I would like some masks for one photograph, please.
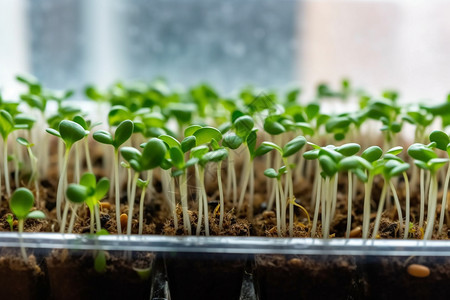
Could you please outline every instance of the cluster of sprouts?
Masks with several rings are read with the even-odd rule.
[[[186,90],[171,88],[163,79],[148,83],[117,83],[103,92],[93,86],[86,87],[85,94],[90,101],[70,101],[73,91],[56,92],[46,89],[33,77],[17,76],[26,88],[19,101],[6,101],[0,97],[0,130],[3,140],[3,176],[0,180],[0,193],[10,202],[11,210],[19,221],[19,230],[23,230],[23,220],[28,217],[43,217],[41,213],[30,212],[30,200],[20,211],[16,197],[28,199],[35,194],[37,210],[47,199],[40,199],[40,180],[47,178],[55,167],[58,171],[55,213],[60,233],[71,233],[83,207],[89,208],[90,233],[101,232],[100,203],[109,197],[115,208],[117,234],[132,234],[132,220],[138,220],[138,234],[143,234],[145,206],[156,197],[155,183],[160,180],[163,197],[176,230],[181,227],[184,234],[210,235],[210,203],[213,199],[206,188],[214,184],[219,202],[215,208],[219,219],[219,229],[223,230],[224,216],[228,213],[253,221],[262,210],[274,210],[276,218],[276,232],[278,236],[295,236],[295,228],[300,222],[310,237],[329,238],[338,208],[339,196],[344,197],[347,214],[345,237],[349,238],[352,227],[361,226],[363,239],[378,238],[383,213],[394,208],[400,237],[407,239],[415,225],[421,232],[424,239],[441,236],[445,219],[449,222],[447,194],[450,177],[450,139],[445,130],[450,124],[450,99],[438,105],[418,104],[400,104],[396,91],[387,91],[375,96],[352,87],[345,79],[337,90],[325,84],[319,85],[315,98],[308,102],[300,101],[300,89],[289,90],[284,97],[274,92],[248,87],[229,97],[223,97],[209,85],[201,84]],[[330,107],[345,107],[351,104],[359,106],[355,111],[336,113]],[[356,205],[362,208],[362,224],[355,223],[352,213]],[[411,206],[415,199],[419,200],[419,220],[413,218]],[[127,224],[122,224],[123,207],[122,198],[126,199]],[[263,194],[263,206],[255,201],[255,194]],[[47,108],[48,102],[55,102],[56,111]],[[295,211],[295,207],[300,207],[300,216]],[[195,221],[191,212],[196,211]]]

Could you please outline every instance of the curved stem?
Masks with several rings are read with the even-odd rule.
[[[65,205],[62,220],[60,227],[60,233],[64,233],[65,229],[66,222],[68,213],[70,207],[70,203],[68,202],[65,203]]]
[[[181,202],[182,206],[183,218],[183,222],[185,230],[190,236],[191,234],[191,227],[190,218],[188,212],[187,190],[187,182],[186,175],[184,172],[181,176],[180,189]]]
[[[24,219],[19,219],[18,222],[19,237],[20,249],[21,247],[21,252],[23,259],[26,264],[28,263],[28,257],[26,253],[25,247],[23,246],[22,235],[22,234],[24,230]]]
[[[75,204],[72,207],[72,212],[69,224],[69,227],[67,233],[71,234],[72,232],[73,234],[73,229],[76,217],[76,213],[79,205]]]
[[[429,212],[431,213],[427,216],[427,224],[424,236],[424,240],[429,240],[432,238],[432,234],[434,229],[435,217],[436,213],[437,199],[438,186],[437,181],[437,175],[435,171],[431,176],[431,180],[430,189],[432,189],[431,196],[428,201],[428,205],[430,206]]]
[[[370,221],[370,212],[371,208],[370,204],[371,198],[371,194],[374,176],[370,173],[369,174],[368,182],[365,185],[364,209],[363,214],[363,231],[362,238],[367,240],[368,236]]]
[[[200,235],[202,222],[203,214],[203,194],[201,190],[200,176],[199,172],[198,165],[195,165],[195,174],[196,186],[196,190],[198,209],[198,215],[196,231],[196,235]]]
[[[403,174],[405,185],[406,198],[405,201],[406,201],[405,206],[405,226],[404,239],[407,239],[409,231],[410,215],[410,187],[407,174],[405,173],[407,172],[403,172]]]
[[[372,237],[372,239],[375,239],[377,235],[380,223],[381,217],[383,210],[386,197],[387,187],[386,179],[385,181],[382,190],[378,207],[375,223],[373,232]]]
[[[389,182],[389,184],[394,197],[394,200],[397,210],[399,222],[399,236],[403,235],[402,234],[402,225],[403,219],[401,207],[398,196],[393,183],[390,179]],[[407,231],[406,226],[405,227],[405,231]]]
[[[209,233],[209,219],[208,204],[208,200],[205,187],[204,180],[205,180],[204,175],[204,169],[202,166],[200,169],[200,183],[201,191],[204,203],[203,206],[204,206],[205,230],[205,235],[207,236],[211,235]]]
[[[67,173],[67,168],[69,157],[69,153],[71,148],[67,147],[65,152],[63,165],[58,184],[57,192],[56,207],[57,218],[60,225],[61,227],[61,208],[64,197],[64,182],[66,181]]]
[[[424,219],[425,201],[425,192],[424,187],[425,189],[424,182],[424,169],[420,169],[420,211],[419,228],[423,228]]]
[[[93,173],[93,169],[91,160],[90,155],[89,144],[89,140],[87,136],[84,141],[85,154],[86,158],[85,157],[86,161],[87,167],[89,173]]]
[[[144,207],[144,203],[146,191],[147,189],[145,185],[142,189],[141,193],[139,211],[139,235],[142,235],[143,231],[143,221]],[[176,230],[176,227],[175,228]]]
[[[237,208],[238,213],[238,215],[241,210],[244,202],[244,199],[247,188],[250,175],[250,168],[249,163],[247,160],[244,164],[245,165],[244,170],[244,171],[242,174],[243,178],[242,176],[241,183],[242,181],[239,200],[238,206],[238,210]]]
[[[441,208],[439,225],[438,234],[441,234],[444,220],[445,213],[447,209],[447,201],[448,187],[450,180],[450,163],[449,165],[445,179],[443,189],[443,194]]]
[[[221,174],[221,167],[222,163],[223,162],[219,161],[217,167],[217,178],[219,191],[220,207],[220,212],[219,227],[220,231],[221,231],[223,227],[224,209],[224,199],[222,183]]]
[[[115,149],[114,152],[113,162],[114,166],[113,165],[114,174],[114,178],[115,198],[116,222],[118,234],[122,234],[122,231],[120,217],[121,212],[120,207],[120,196],[119,175],[119,167],[118,169],[119,161],[119,154],[118,149]]]
[[[5,185],[7,196],[10,197],[11,195],[11,190],[9,180],[8,161],[8,138],[6,137],[4,141],[4,147],[3,151],[4,161],[4,169]]]
[[[279,179],[277,179],[277,181],[273,190],[275,191],[276,195],[276,200],[275,198],[276,204],[276,209],[277,227],[277,232],[279,237],[283,236],[282,235],[281,228],[280,205],[280,187],[281,183]]]
[[[316,233],[317,224],[320,205],[320,201],[321,197],[320,197],[322,189],[322,184],[323,180],[324,179],[320,178],[318,180],[316,196],[315,205],[314,216],[313,223],[311,231],[311,237],[315,238],[314,237]]]
[[[347,210],[347,223],[346,234],[346,238],[349,238],[350,236],[351,227],[352,211],[352,199],[353,193],[352,182],[352,178],[353,176],[350,170],[347,174],[348,179],[348,183]]]
[[[131,197],[128,199],[129,207],[128,211],[127,230],[127,235],[131,235],[132,227],[133,212],[135,199],[136,194],[136,190],[137,182],[139,176],[139,172],[135,172],[132,183]]]
[[[78,144],[75,144],[75,166],[74,170],[75,176],[74,180],[78,185],[80,181],[80,166],[79,161],[80,163],[80,157],[79,148]]]
[[[101,229],[101,222],[100,217],[99,204],[96,204],[94,207],[94,212],[96,220],[96,229],[98,233]]]
[[[174,177],[171,176],[169,184],[170,186],[170,198],[172,203],[173,209],[172,214],[173,212],[174,223],[174,227],[177,231],[178,227],[178,219],[176,209],[175,189],[175,182]]]
[[[254,176],[255,178],[254,169],[254,163],[252,159],[250,163],[249,182],[249,194],[248,209],[247,213],[249,220],[252,220],[253,218],[254,204]]]

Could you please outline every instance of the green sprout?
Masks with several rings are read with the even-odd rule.
[[[19,188],[14,191],[11,197],[10,201],[9,206],[12,212],[18,220],[18,228],[20,236],[24,230],[24,221],[29,218],[38,219],[45,219],[45,214],[41,211],[37,210],[31,211],[33,207],[34,203],[34,197],[30,190],[26,188]],[[25,251],[25,247],[21,246],[21,251],[23,259],[27,264],[28,258]]]
[[[82,139],[86,136],[86,132],[84,128],[76,122],[67,120],[64,120],[59,123],[58,130],[51,128],[47,128],[46,131],[51,134],[61,139],[64,143],[66,147],[62,169],[59,180],[58,185],[56,203],[56,210],[58,222],[62,228],[64,224],[61,223],[61,208],[64,198],[64,184],[67,180],[67,169],[69,158],[70,151],[73,145],[78,141]],[[79,164],[79,162],[77,161],[74,163]]]
[[[24,138],[20,137],[19,136],[16,140],[19,144],[27,148],[27,151],[30,159],[31,169],[31,176],[30,174],[28,185],[30,185],[32,181],[33,182],[36,193],[36,207],[39,208],[40,196],[39,181],[37,163],[38,159],[37,158],[33,153],[31,149],[34,145]]]
[[[11,114],[7,111],[2,109],[0,112],[0,135],[2,136],[4,144],[3,145],[3,155],[4,155],[3,159],[5,183],[6,192],[8,197],[12,196],[11,195],[11,189],[9,181],[9,176],[10,178],[8,167],[8,138],[11,133],[15,130],[20,129],[24,129],[28,128],[22,124],[16,124]],[[1,189],[1,177],[0,179],[0,191]],[[0,199],[1,197],[1,191],[0,193]]]
[[[438,185],[437,172],[441,167],[448,163],[449,159],[447,158],[438,158],[437,154],[432,149],[430,149],[438,144],[434,142],[427,146],[418,143],[411,145],[408,149],[408,154],[414,159],[414,163],[421,169],[421,202],[419,228],[423,228],[425,190],[424,192],[423,171],[426,170],[429,172],[431,178],[428,196],[428,206],[427,223],[424,236],[424,239],[428,240],[431,239],[434,227],[435,218],[437,202]]]
[[[436,143],[436,148],[446,152],[447,155],[450,159],[450,139],[448,135],[442,131],[436,130],[431,133],[429,137],[430,141]],[[441,234],[443,226],[444,219],[445,213],[447,209],[447,197],[448,187],[450,180],[450,163],[446,173],[446,174],[443,186],[443,195],[441,208],[439,225],[438,234]]]
[[[282,222],[281,211],[281,199],[282,199],[284,195],[283,188],[281,181],[281,176],[287,172],[285,166],[282,166],[277,172],[274,168],[269,168],[264,171],[264,175],[269,178],[273,178],[276,179],[277,183],[275,186],[275,196],[276,210],[277,226],[277,230],[278,236],[282,237],[282,231],[281,226]]]
[[[133,134],[134,126],[133,122],[130,120],[125,120],[120,122],[116,129],[114,137],[109,132],[102,130],[97,131],[93,135],[94,140],[103,144],[112,145],[114,148],[114,156],[113,167],[114,173],[113,173],[115,192],[116,219],[118,233],[121,234],[122,232],[120,220],[120,197],[119,174],[119,147],[125,143],[131,136]]]
[[[128,199],[129,205],[128,219],[127,230],[127,235],[131,235],[131,223],[133,215],[133,210],[135,199],[137,182],[139,177],[140,172],[153,169],[161,165],[165,157],[166,147],[164,143],[160,140],[156,138],[151,138],[145,145],[142,153],[138,150],[132,147],[124,147],[119,150],[124,159],[128,162],[135,172],[132,183],[131,197]]]
[[[67,198],[76,206],[72,208],[72,218],[69,225],[69,233],[72,233],[73,223],[73,219],[76,214],[76,211],[79,205],[84,203],[88,206],[90,213],[90,233],[94,233],[94,217],[96,220],[95,222],[97,227],[96,229],[97,233],[101,230],[101,226],[99,208],[99,203],[106,195],[109,189],[110,181],[105,177],[104,177],[97,181],[95,175],[92,173],[85,173],[81,178],[79,184],[72,183],[67,187],[66,194]],[[70,204],[68,203],[65,207],[61,224],[60,232],[64,233],[68,212]]]
[[[289,205],[289,233],[292,238],[293,234],[293,215],[294,211],[293,204],[294,198],[292,176],[292,171],[289,166],[288,157],[292,156],[301,150],[305,145],[307,141],[303,136],[298,136],[290,141],[282,148],[274,143],[268,142],[263,142],[262,147],[265,147],[271,150],[274,149],[278,151],[281,156],[286,167],[287,179],[285,184],[286,186],[285,191],[288,192],[288,197],[284,197],[288,199]],[[286,218],[286,201],[281,201],[281,213],[282,229],[282,233],[286,232],[286,226],[285,222]],[[264,148],[259,149],[264,150]]]

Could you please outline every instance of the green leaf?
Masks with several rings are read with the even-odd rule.
[[[264,155],[274,149],[273,148],[273,147],[268,146],[264,145],[260,145],[254,152],[253,156],[256,157],[258,157]]]
[[[143,150],[142,155],[142,160],[141,164],[143,170],[147,170],[156,168],[156,167],[160,166],[165,157],[166,149],[164,142],[157,138],[151,138],[147,143]]]
[[[191,136],[198,130],[202,128],[202,126],[198,125],[192,125],[188,127],[187,127],[184,132],[184,136],[186,137]]]
[[[392,177],[397,176],[408,170],[410,166],[408,163],[402,163],[398,165],[391,169],[389,173],[389,177]]]
[[[403,150],[403,147],[401,146],[396,146],[398,147],[394,147],[390,149],[385,153],[389,154],[396,155],[400,154]]]
[[[298,152],[306,143],[306,139],[302,136],[297,136],[297,137],[288,142],[282,149],[283,157],[288,157]]]
[[[320,149],[319,151],[319,149],[316,149],[308,151],[303,154],[303,158],[305,158],[307,160],[314,160],[318,158],[319,156]]]
[[[34,196],[29,189],[25,188],[19,188],[14,191],[14,192],[11,197],[9,205],[11,210],[18,220],[25,219],[28,214],[33,206],[34,202]]]
[[[283,149],[279,146],[274,143],[270,142],[264,141],[261,145],[266,147],[269,148],[277,150],[282,156],[283,154]]]
[[[286,128],[280,123],[276,121],[272,121],[268,119],[271,117],[267,118],[266,119],[264,123],[264,130],[268,133],[272,135],[277,135],[285,132],[286,130]]]
[[[225,147],[227,147],[234,150],[235,149],[239,148],[242,143],[243,143],[243,139],[235,134],[236,133],[229,133],[223,137],[222,145]]]
[[[429,166],[424,161],[418,160],[414,160],[414,164],[418,167],[425,170],[429,170]]]
[[[0,110],[0,133],[2,136],[4,140],[5,140],[10,133],[14,130],[14,122],[12,117],[10,113],[5,110],[1,109],[3,110]]]
[[[18,142],[18,143],[26,147],[31,147],[31,145],[25,138],[19,137],[15,140]]]
[[[271,168],[269,168],[264,171],[264,175],[270,178],[278,178],[278,173],[275,169]]]
[[[346,171],[359,168],[361,167],[360,163],[356,157],[346,157],[339,161],[339,162],[337,166],[340,171]]]
[[[82,126],[75,122],[68,120],[64,120],[60,122],[59,127],[59,132],[61,136],[61,137],[69,148],[76,142],[82,139],[86,136],[86,132]]]
[[[84,173],[80,179],[80,185],[85,186],[83,187],[95,189],[96,187],[96,176],[92,173],[86,172],[88,173]]]
[[[66,190],[66,195],[68,200],[74,203],[75,203],[79,204],[84,202],[88,197],[88,188],[82,185],[76,184],[69,184],[69,185]]]
[[[228,156],[228,152],[226,149],[222,148],[214,151],[211,151],[205,154],[201,159],[204,163],[209,162],[219,162],[225,160]]]
[[[187,136],[181,143],[181,150],[185,153],[189,151],[196,146],[196,137],[194,136]]]
[[[367,182],[368,181],[368,177],[366,173],[362,170],[360,169],[356,169],[351,171],[363,182]]]
[[[95,256],[94,267],[95,271],[99,273],[104,273],[106,270],[106,266],[107,266],[106,262],[106,258],[105,251],[99,250],[97,253],[96,258]]]
[[[248,136],[252,130],[254,126],[254,122],[253,120],[250,116],[246,115],[242,116],[235,120],[234,124],[233,124],[235,129],[236,135],[244,139],[244,138]]]
[[[135,160],[139,161],[141,158],[141,153],[136,149],[132,147],[124,147],[120,149],[120,152],[122,156],[126,161],[130,162],[131,160]]]
[[[434,159],[430,159],[427,163],[428,166],[431,171],[435,172],[440,168],[444,166],[444,165],[448,163],[449,159],[447,158],[432,158]]]
[[[416,143],[410,146],[407,151],[409,156],[416,160],[421,160],[419,161],[427,162],[432,159],[438,157],[436,153],[431,149],[422,144]]]
[[[113,106],[110,110],[108,114],[108,122],[110,126],[116,126],[120,124],[123,121],[130,119],[132,119],[131,116],[129,109],[123,106],[117,105],[118,106]]]
[[[149,182],[148,180],[143,180],[139,178],[136,185],[138,185],[136,186],[142,189],[146,188],[148,186]]]
[[[368,148],[361,154],[361,157],[368,161],[368,162],[372,163],[377,160],[382,156],[383,152],[381,148],[377,146],[372,146]]]
[[[329,177],[331,177],[335,175],[338,170],[335,162],[330,156],[326,155],[320,155],[319,158],[319,162],[322,169],[325,174]]]
[[[180,148],[176,147],[173,147],[169,149],[170,157],[172,161],[172,162],[176,167],[180,169],[183,168],[184,164],[184,155]]]
[[[104,130],[99,130],[93,133],[93,139],[100,143],[105,144],[110,144],[112,145],[114,141],[112,136],[111,133],[108,132]]]
[[[438,149],[445,151],[447,150],[447,145],[449,144],[450,140],[448,135],[444,132],[439,130],[435,130],[430,134],[429,138],[431,142],[435,142]]]
[[[89,130],[89,127],[86,121],[82,116],[78,115],[76,115],[73,119],[73,121],[77,123],[81,126],[86,130]]]
[[[349,143],[345,144],[336,148],[335,150],[345,156],[350,156],[354,155],[358,152],[360,151],[361,147],[359,144],[353,143]]]
[[[319,152],[319,156],[326,155],[333,159],[336,163],[345,157],[334,149],[330,147],[322,147]]]
[[[26,219],[30,219],[28,218],[35,219],[45,219],[46,217],[44,212],[38,210],[34,210],[36,211],[29,212],[26,217]]]
[[[95,192],[95,197],[98,201],[104,198],[108,192],[109,191],[110,183],[109,179],[105,177],[103,177],[97,182]]]
[[[254,152],[256,147],[257,137],[257,133],[256,135],[257,129],[253,129],[251,133],[247,136],[247,141],[246,139],[247,146],[249,150],[251,157],[254,157]]]
[[[320,105],[317,103],[310,103],[306,106],[305,111],[305,112],[308,118],[308,120],[313,120],[318,114],[320,110]]]
[[[310,136],[314,135],[314,130],[310,124],[303,122],[296,122],[295,124],[294,122],[294,127],[300,129],[303,133],[304,135],[308,135]]]
[[[194,132],[194,134],[193,134],[196,138],[196,145],[198,146],[204,144],[210,143],[213,138],[217,141],[221,141],[222,139],[222,135],[220,131],[215,128],[211,127],[203,127]]]
[[[134,131],[134,123],[130,120],[124,120],[117,127],[114,135],[113,146],[117,149],[130,138]]]
[[[201,145],[191,149],[191,156],[200,160],[207,152],[208,154],[209,148],[205,145]]]
[[[348,128],[351,123],[351,119],[347,116],[343,116],[341,117],[334,117],[329,120],[328,121],[326,124],[326,131],[328,132],[332,132],[336,130],[337,129],[344,129]]]
[[[181,146],[180,142],[173,137],[168,135],[160,135],[158,138],[165,142],[169,147],[169,148],[176,147],[181,149]]]

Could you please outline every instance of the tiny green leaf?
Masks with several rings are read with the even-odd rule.
[[[236,133],[236,135],[244,139],[252,130],[254,126],[254,122],[252,118],[250,116],[246,115],[242,116],[235,120],[234,125]]]
[[[345,144],[336,148],[335,150],[345,156],[350,156],[354,155],[360,151],[361,147],[359,144],[353,143],[348,143],[346,144]]]
[[[184,132],[184,136],[186,137],[191,136],[198,130],[202,128],[202,126],[198,125],[192,125],[188,127],[187,127]]]
[[[324,173],[329,177],[331,177],[335,175],[338,170],[335,162],[330,156],[326,155],[321,155],[319,156],[319,160],[320,166],[321,166]]]
[[[187,136],[186,139],[185,137],[181,143],[181,150],[185,153],[189,151],[196,146],[196,137],[194,136]]]
[[[283,157],[288,157],[298,152],[306,143],[306,139],[302,136],[297,136],[297,137],[288,142],[283,148],[282,150],[283,154],[282,153]]]
[[[69,184],[69,185],[66,190],[66,195],[69,201],[79,204],[84,202],[87,199],[88,195],[88,190],[85,186],[77,184]]]
[[[46,217],[44,212],[37,210],[33,211],[32,211],[27,214],[26,219],[30,218],[33,219],[45,219]]]
[[[25,138],[19,137],[15,140],[18,142],[18,143],[26,147],[30,147],[31,145]]]
[[[264,175],[270,178],[278,178],[278,173],[275,169],[271,168],[269,168],[264,171]]]
[[[239,146],[243,143],[243,139],[237,135],[233,133],[228,133],[230,134],[225,135],[223,139],[222,144],[225,147],[227,147],[234,150],[235,149],[239,148]]]
[[[389,154],[396,155],[400,154],[403,150],[403,147],[399,146],[395,147],[394,147],[390,149],[385,153]]]
[[[130,120],[125,120],[120,123],[116,129],[114,136],[113,145],[116,149],[122,145],[124,143],[130,138],[134,131],[134,123]]]
[[[447,150],[447,145],[449,144],[450,140],[448,135],[444,132],[439,130],[435,130],[430,134],[429,138],[431,142],[435,142],[438,149],[445,151]]]
[[[86,132],[84,128],[82,126],[75,122],[68,120],[64,120],[60,122],[59,127],[59,132],[61,136],[61,137],[69,148],[76,142],[82,139],[86,136]]]
[[[377,146],[372,146],[368,148],[361,154],[361,157],[372,163],[377,160],[382,156],[383,152],[381,148]]]
[[[213,138],[217,141],[221,141],[222,139],[222,135],[220,131],[215,128],[211,127],[203,127],[194,132],[194,134],[193,134],[196,138],[196,145],[198,146],[203,144],[210,143]]]
[[[10,208],[13,213],[19,220],[24,219],[25,219],[28,214],[33,206],[34,202],[34,196],[29,189],[25,188],[19,188],[14,191],[10,200]]]
[[[143,150],[142,155],[142,168],[145,170],[153,169],[157,167],[161,164],[165,157],[166,149],[164,142],[157,138],[153,138],[148,141]]]
[[[104,130],[99,130],[93,133],[93,139],[100,143],[105,144],[111,144],[111,146],[114,142],[112,135],[108,132]]]
[[[165,142],[169,147],[169,148],[176,147],[181,149],[181,146],[180,142],[173,137],[168,135],[160,135],[158,138]]]
[[[183,168],[184,164],[184,155],[180,148],[176,147],[173,147],[169,149],[170,157],[172,161],[172,162],[176,167],[180,169]]]

